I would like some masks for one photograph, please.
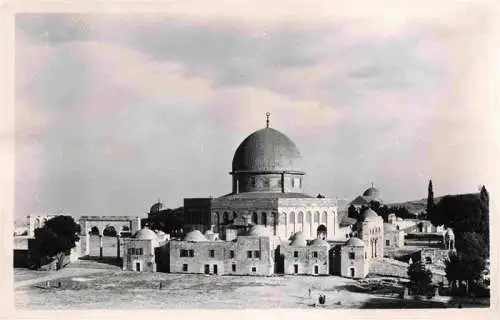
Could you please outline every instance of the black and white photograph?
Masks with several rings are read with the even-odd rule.
[[[215,1],[88,2],[85,8],[69,4],[36,6],[26,11],[10,2],[0,8],[4,17],[9,15],[11,32],[2,31],[3,43],[10,41],[11,50],[2,49],[2,90],[13,99],[3,100],[2,110],[11,109],[11,125],[2,129],[2,173],[10,172],[11,206],[1,206],[8,244],[6,271],[12,275],[12,289],[2,291],[12,299],[13,315],[16,311],[153,310],[294,310],[308,312],[374,309],[461,309],[486,311],[475,318],[488,318],[497,303],[494,260],[498,253],[493,226],[494,185],[498,183],[498,112],[499,2],[490,1],[288,1]],[[4,168],[8,155],[13,165]]]

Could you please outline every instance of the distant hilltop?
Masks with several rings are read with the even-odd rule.
[[[416,215],[420,213],[420,212],[424,212],[426,211],[427,203],[427,198],[422,198],[424,199],[402,202],[386,204],[389,206],[399,206],[404,207],[411,213]],[[445,196],[440,196],[438,197],[434,197],[434,200],[435,204],[436,204]],[[477,193],[471,193],[469,194],[463,194],[461,195],[468,196],[478,196],[481,194]]]

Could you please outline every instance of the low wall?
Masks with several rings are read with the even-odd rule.
[[[408,263],[403,262],[391,259],[383,259],[370,261],[369,273],[375,275],[397,277],[404,278],[408,278]]]

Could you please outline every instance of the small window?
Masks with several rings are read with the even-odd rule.
[[[257,272],[257,268],[255,267],[253,267],[251,268],[252,272]]]
[[[256,186],[256,182],[255,177],[251,177],[251,185],[254,189]]]
[[[354,260],[355,258],[355,253],[353,252],[349,252],[349,259]]]
[[[254,251],[254,257],[256,258],[260,258],[260,251]]]
[[[194,250],[190,250],[188,251],[189,253],[189,257],[194,257]]]
[[[367,259],[367,253],[366,251],[364,257],[365,255],[365,259]]]
[[[138,255],[142,255],[143,253],[143,248],[138,248]]]
[[[247,258],[252,258],[252,251],[247,251]]]
[[[265,177],[267,178],[264,178],[263,184],[265,188],[269,188],[270,184],[270,182],[269,178]]]
[[[313,253],[313,257],[316,258],[318,257],[318,252],[314,251]]]
[[[209,257],[213,258],[215,255],[215,251],[213,250],[209,250]]]
[[[299,178],[299,187],[302,188],[302,178]]]
[[[181,249],[180,252],[180,257],[186,257],[187,255],[187,250]]]
[[[292,188],[296,187],[295,186],[295,180],[296,179],[292,178],[291,183]]]
[[[294,251],[294,258],[297,258],[298,256],[298,251]]]
[[[390,240],[386,240],[386,245],[389,246],[390,244]]]
[[[319,273],[319,268],[316,264],[314,267],[314,273],[317,274]]]
[[[230,253],[230,257],[232,260],[235,256],[234,250],[231,250]]]
[[[298,272],[298,265],[296,264],[294,264],[294,273],[297,274]]]
[[[236,272],[236,264],[232,264],[232,272]]]
[[[188,270],[188,264],[183,264],[182,270],[185,272],[189,271]]]

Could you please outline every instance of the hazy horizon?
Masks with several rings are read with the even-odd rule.
[[[241,13],[238,9],[221,15],[159,14],[21,14],[16,16],[15,64],[16,80],[15,220],[28,215],[58,213],[81,215],[142,215],[160,198],[169,209],[181,206],[184,198],[218,196],[231,192],[231,161],[236,148],[250,133],[265,126],[265,112],[271,112],[271,127],[284,133],[295,143],[302,154],[305,193],[352,201],[373,183],[381,192],[385,204],[426,198],[429,178],[433,180],[435,196],[477,192],[479,186],[494,181],[487,168],[494,162],[482,154],[484,146],[492,145],[490,86],[477,84],[479,80],[487,79],[493,22],[485,6],[459,3],[445,7],[392,8],[383,12],[340,8],[328,15],[297,10],[295,15]]]

